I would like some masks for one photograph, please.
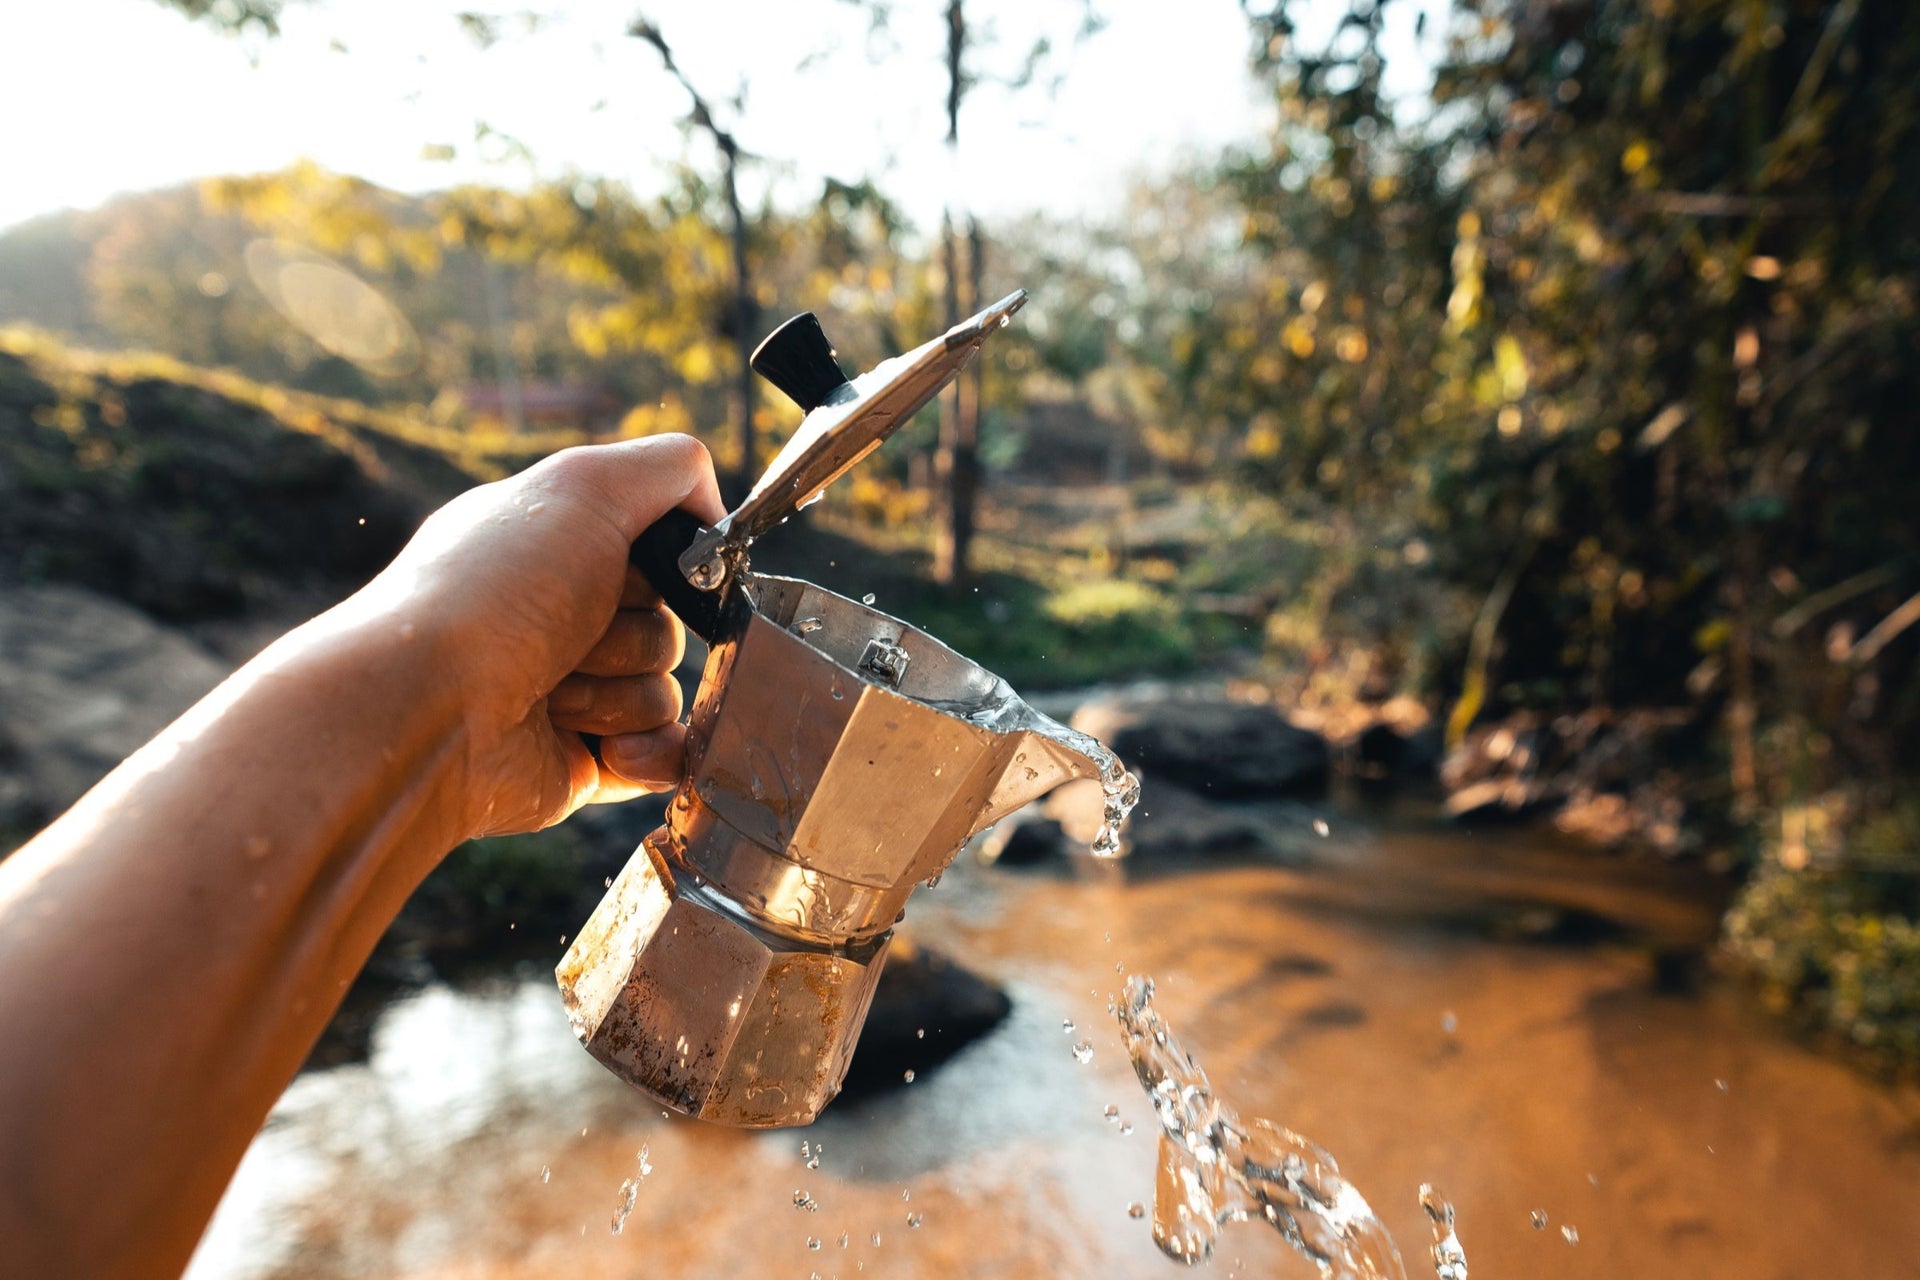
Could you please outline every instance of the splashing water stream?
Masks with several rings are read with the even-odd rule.
[[[1258,1217],[1273,1226],[1291,1247],[1315,1263],[1326,1280],[1407,1280],[1404,1265],[1390,1234],[1359,1191],[1341,1176],[1333,1156],[1303,1136],[1263,1119],[1244,1120],[1216,1094],[1204,1071],[1181,1047],[1152,1005],[1154,987],[1150,978],[1130,977],[1117,1014],[1137,1077],[1153,1103],[1161,1125],[1152,1227],[1154,1241],[1167,1256],[1193,1266],[1212,1255],[1221,1225]],[[1429,1188],[1422,1187],[1422,1204],[1435,1228],[1433,1255],[1437,1280],[1467,1280],[1466,1261],[1453,1228],[1453,1209]]]

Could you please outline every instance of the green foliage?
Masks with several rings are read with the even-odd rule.
[[[1772,1005],[1813,1030],[1841,1038],[1883,1063],[1910,1069],[1920,1060],[1920,808],[1910,802],[1874,816],[1860,816],[1849,801],[1831,793],[1814,802],[1784,809],[1758,867],[1726,916],[1724,946],[1728,956],[1757,979]]]
[[[1154,674],[1177,674],[1194,668],[1209,650],[1197,647],[1191,619],[1157,593],[1136,583],[1111,580],[1072,583],[1051,590],[1043,583],[1005,571],[980,573],[976,590],[958,596],[931,592],[893,607],[905,617],[1024,691],[1082,687],[1103,681]],[[983,561],[992,561],[999,550],[989,539],[981,547]]]

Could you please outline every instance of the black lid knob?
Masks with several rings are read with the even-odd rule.
[[[750,358],[751,367],[795,402],[803,412],[811,412],[849,381],[835,360],[835,353],[814,313],[806,312],[791,318],[765,338]]]

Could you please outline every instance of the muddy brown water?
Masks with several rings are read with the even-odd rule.
[[[1532,834],[1472,837],[1329,815],[1325,838],[1305,811],[1275,811],[1297,856],[1280,861],[1036,874],[959,865],[910,907],[913,932],[1008,985],[1016,1012],[996,1033],[898,1091],[830,1111],[809,1130],[751,1134],[670,1119],[596,1066],[572,1040],[550,979],[538,973],[410,994],[383,1013],[369,1062],[305,1074],[292,1085],[247,1156],[190,1275],[212,1277],[900,1277],[1167,1277],[1177,1272],[1127,1206],[1153,1199],[1155,1125],[1106,1006],[1127,971],[1155,976],[1158,1007],[1240,1112],[1286,1123],[1330,1149],[1398,1238],[1412,1276],[1427,1273],[1419,1184],[1433,1181],[1452,1199],[1474,1277],[1909,1277],[1920,1267],[1920,1090],[1883,1085],[1782,1035],[1736,990],[1711,980],[1689,996],[1657,992],[1642,937],[1669,948],[1705,938],[1717,907],[1711,886],[1548,848]],[[1227,1229],[1211,1273],[1308,1278],[1313,1270],[1261,1227]],[[625,1179],[639,1178],[635,1206],[618,1236],[608,1228]]]

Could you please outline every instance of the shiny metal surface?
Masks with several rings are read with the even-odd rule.
[[[738,568],[750,543],[815,499],[827,486],[870,453],[936,395],[974,357],[987,338],[1026,303],[1027,292],[1018,289],[946,333],[851,380],[840,392],[807,414],[797,432],[778,453],[742,503],[694,541],[681,558],[680,568],[690,582],[705,590],[718,590]]]
[[[643,842],[562,960],[557,973],[570,1021],[588,1051],[616,1074],[686,1114],[739,1127],[773,1127],[808,1123],[837,1092],[884,960],[885,940],[841,948],[812,947],[762,932],[717,904],[710,892],[677,878],[666,856],[665,828]]]
[[[594,1056],[651,1096],[698,1117],[743,1126],[806,1124],[838,1090],[892,929],[916,886],[942,871],[972,834],[1064,781],[1099,775],[1100,762],[1076,746],[1073,734],[1028,710],[1004,681],[897,618],[803,581],[749,574],[744,583],[754,608],[741,629],[711,649],[689,722],[688,771],[661,828],[642,844],[556,972],[577,1032]],[[862,670],[862,661],[877,646],[897,656],[883,671]]]

